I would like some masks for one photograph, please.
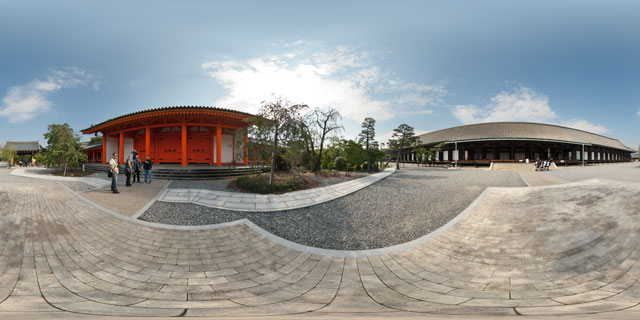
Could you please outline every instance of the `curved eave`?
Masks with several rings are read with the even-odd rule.
[[[546,139],[528,138],[503,138],[487,138],[471,139],[449,140],[428,143],[428,145],[432,145],[442,143],[448,144],[461,143],[479,142],[494,141],[523,141],[542,142],[557,143],[577,145],[582,146],[598,146],[611,149],[619,150],[627,152],[634,152],[637,150],[631,149],[625,149],[602,145],[583,142],[563,140]]]
[[[255,118],[259,116],[248,113],[223,108],[202,106],[174,106],[143,110],[127,114],[104,121],[96,125],[92,125],[91,127],[81,130],[82,134],[89,134],[101,131],[102,129],[119,124],[124,122],[156,117],[163,114],[170,113],[186,114],[193,113],[200,113],[202,112],[214,115],[217,114],[226,117],[240,120],[248,118]]]

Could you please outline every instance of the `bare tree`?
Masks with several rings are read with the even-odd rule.
[[[318,129],[318,133],[320,138],[319,143],[319,153],[318,153],[314,171],[316,172],[320,171],[324,143],[327,137],[334,133],[343,128],[338,122],[341,120],[341,115],[337,110],[333,108],[327,109],[318,109],[314,110],[312,114],[312,118],[315,123]]]
[[[258,112],[258,117],[254,120],[256,125],[270,131],[272,131],[273,135],[271,158],[271,167],[269,180],[269,184],[273,184],[275,171],[275,162],[279,136],[287,133],[290,129],[295,127],[298,123],[302,121],[301,111],[309,106],[302,104],[292,104],[287,100],[281,97],[277,97],[274,102],[270,102],[264,101]]]

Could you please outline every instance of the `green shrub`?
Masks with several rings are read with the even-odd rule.
[[[281,156],[282,155],[276,154],[275,161],[276,170],[280,171],[284,171],[289,169],[289,165],[286,159]]]
[[[346,160],[341,156],[339,156],[335,158],[334,163],[334,168],[337,170],[345,170],[347,163],[346,165]]]
[[[287,176],[276,175],[274,183],[270,186],[269,181],[269,175],[262,174],[260,175],[246,175],[239,178],[235,181],[235,185],[243,191],[262,194],[281,193],[293,191],[297,190],[308,183],[302,178],[287,175]]]

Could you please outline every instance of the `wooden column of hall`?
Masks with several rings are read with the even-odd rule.
[[[119,132],[119,145],[118,150],[119,148],[118,155],[119,163],[124,163],[124,134],[121,130],[121,132]]]
[[[222,140],[221,138],[222,134],[222,130],[221,126],[218,125],[216,128],[216,163],[219,167],[222,163],[221,158],[221,148]]]
[[[244,165],[248,165],[248,133],[245,132],[244,139],[244,147],[243,147],[245,155],[244,156]]]
[[[108,163],[107,162],[111,157],[107,155],[107,138],[105,133],[103,131],[102,136],[102,157],[101,162],[104,164]]]
[[[213,132],[212,127],[210,130],[211,135],[210,144],[210,152],[209,165],[213,165],[215,160],[215,135]]]
[[[188,165],[187,152],[187,128],[186,124],[182,124],[181,129],[181,164],[182,166],[186,166]]]
[[[151,160],[152,157],[151,152],[151,139],[150,128],[151,127],[147,126],[145,128],[145,156],[149,156]],[[147,159],[142,160],[143,161]]]

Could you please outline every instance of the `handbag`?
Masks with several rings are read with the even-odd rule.
[[[107,174],[108,178],[112,178],[112,172],[110,171],[109,170]]]

